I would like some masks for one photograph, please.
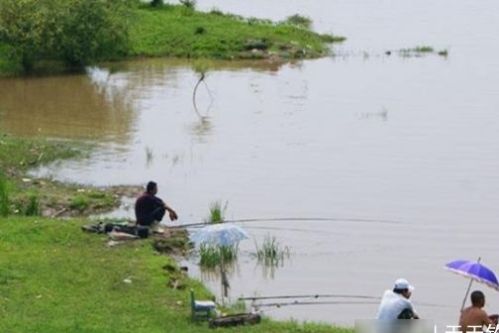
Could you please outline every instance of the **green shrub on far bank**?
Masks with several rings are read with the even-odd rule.
[[[343,41],[342,37],[317,34],[309,29],[311,21],[307,18],[297,15],[290,17],[287,22],[276,23],[269,20],[242,17],[215,10],[207,13],[195,10],[196,0],[182,0],[179,5],[168,4],[155,0],[141,4],[135,0],[0,0],[0,73],[5,74],[70,70],[79,70],[85,66],[101,61],[122,59],[127,57],[160,56],[192,58],[239,59],[291,59],[314,58],[326,55],[329,51],[328,43]],[[250,47],[265,44],[265,49]]]
[[[61,61],[69,67],[80,67],[99,60],[108,59],[126,54],[128,47],[128,31],[127,14],[132,0],[103,1],[99,0],[0,0],[0,41],[7,45],[8,59],[17,64],[26,72],[32,71],[41,60],[52,60]]]

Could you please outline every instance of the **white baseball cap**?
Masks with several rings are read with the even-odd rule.
[[[407,289],[412,292],[414,289],[414,288],[406,279],[400,278],[396,280],[394,285],[394,289],[398,289],[400,290]]]

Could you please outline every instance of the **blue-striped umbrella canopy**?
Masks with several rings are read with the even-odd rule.
[[[499,283],[497,278],[493,271],[484,265],[479,262],[475,261],[461,260],[458,260],[447,263],[445,266],[448,270],[455,273],[471,279],[484,284],[499,291]]]
[[[236,244],[240,241],[248,238],[247,233],[240,227],[236,225],[229,223],[220,223],[218,224],[214,224],[204,227],[195,233],[191,236],[191,240],[198,244],[209,244],[221,246],[228,246]]]

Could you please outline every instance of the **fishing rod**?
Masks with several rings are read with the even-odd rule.
[[[243,223],[266,222],[281,222],[298,221],[300,222],[305,221],[314,222],[312,221],[327,222],[343,222],[366,223],[396,224],[405,224],[404,222],[392,220],[369,219],[351,218],[340,218],[318,217],[282,217],[278,218],[257,218],[239,219],[225,220],[220,223]],[[212,224],[208,222],[198,222],[196,223],[191,223],[173,226],[168,227],[170,228],[185,228],[200,227]]]
[[[379,304],[378,302],[358,301],[314,301],[316,302],[310,301],[296,301],[292,302],[285,302],[265,303],[252,306],[257,309],[264,307],[276,307],[278,308],[286,306],[291,306],[314,305],[370,305]]]
[[[285,295],[265,296],[243,297],[238,298],[238,300],[243,301],[252,301],[278,299],[307,299],[314,298],[312,299],[325,298],[335,298],[354,299],[377,300],[377,301],[381,300],[381,297],[362,295],[340,294],[311,294],[309,295]],[[429,307],[447,307],[449,306],[439,304],[419,302],[414,302],[415,305]]]
[[[237,298],[242,301],[249,300],[254,301],[258,300],[281,299],[294,299],[313,298],[317,299],[318,298],[338,298],[361,299],[365,299],[380,300],[380,297],[360,295],[335,294],[311,294],[309,295],[286,295],[266,296],[244,297]]]

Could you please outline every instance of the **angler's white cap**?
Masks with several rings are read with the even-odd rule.
[[[398,290],[408,289],[411,293],[414,289],[414,286],[410,285],[410,284],[406,279],[400,278],[396,280],[394,285],[394,289],[400,289]]]

